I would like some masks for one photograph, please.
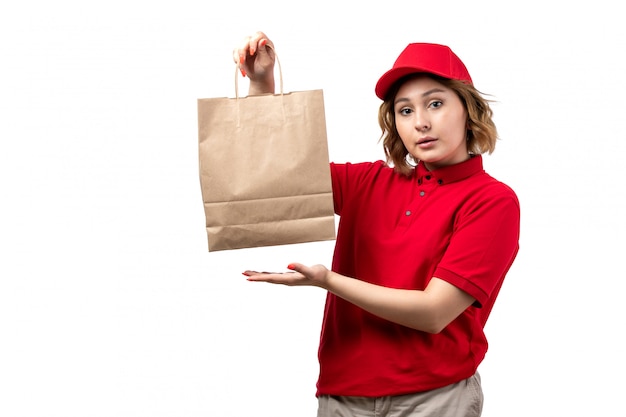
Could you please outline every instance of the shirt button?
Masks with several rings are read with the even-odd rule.
[[[437,181],[439,185],[443,184],[443,180],[441,179],[440,179]]]
[[[425,194],[425,192],[424,191],[420,191],[419,195],[423,197]]]
[[[406,216],[410,216],[411,215],[411,211],[409,210],[408,209],[405,213]]]

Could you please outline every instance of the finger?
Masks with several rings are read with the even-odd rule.
[[[273,283],[272,281],[267,275],[259,274],[260,275],[256,275],[248,276],[246,279],[251,282],[264,282]]]
[[[273,47],[272,43],[264,32],[258,30],[250,39],[249,44],[250,50],[250,54],[253,55],[260,50],[265,51],[265,46],[269,44],[270,47]]]
[[[233,50],[233,58],[236,64],[242,66],[245,62],[247,55],[252,55],[251,48],[250,49],[251,43],[251,36],[246,36],[237,47]]]
[[[243,275],[248,277],[255,276],[261,276],[276,275],[295,274],[295,272],[291,271],[282,272],[278,272],[260,271],[262,272],[251,270],[247,270],[242,273]]]
[[[304,275],[306,275],[304,272],[306,271],[307,267],[304,265],[300,263],[293,262],[288,265],[287,268],[288,269],[292,271],[298,272]]]
[[[259,282],[265,282],[275,284],[281,284],[290,285],[294,283],[294,279],[297,279],[298,275],[292,272],[288,272],[286,273],[257,273],[250,275],[246,275],[248,281]]]
[[[259,272],[257,271],[247,270],[242,273],[246,278],[249,281],[267,282],[271,282],[270,278],[272,275],[265,273]]]

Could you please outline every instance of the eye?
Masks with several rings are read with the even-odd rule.
[[[412,111],[412,109],[408,108],[405,107],[398,110],[397,111],[398,114],[405,116],[411,113]]]
[[[443,102],[439,100],[435,100],[429,103],[429,107],[434,108],[438,108],[442,106],[443,104]]]

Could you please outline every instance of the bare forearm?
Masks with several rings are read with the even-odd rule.
[[[394,289],[371,284],[357,279],[346,277],[330,271],[328,277],[326,289],[336,295],[379,317],[414,329],[437,334],[441,329],[441,325],[437,321],[432,298],[425,291]]]
[[[261,81],[251,81],[249,88],[249,95],[273,94],[275,90],[275,82],[273,78],[267,80]]]
[[[392,288],[376,285],[360,280],[344,276],[329,270],[322,265],[315,265],[310,267],[297,263],[291,263],[288,268],[296,272],[288,273],[275,273],[259,272],[248,270],[243,273],[251,281],[266,282],[291,286],[302,285],[309,285],[323,288],[341,298],[381,318],[418,330],[430,333],[438,333],[470,306],[475,300],[472,296],[446,281],[433,276],[424,290],[409,290]]]

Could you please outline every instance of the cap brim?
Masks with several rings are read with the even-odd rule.
[[[450,75],[428,69],[417,67],[397,67],[386,72],[378,81],[375,88],[375,93],[381,100],[385,100],[386,97],[389,90],[397,81],[406,76],[413,74],[431,74],[450,79]],[[463,82],[472,83],[471,79]]]

